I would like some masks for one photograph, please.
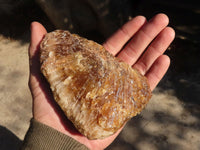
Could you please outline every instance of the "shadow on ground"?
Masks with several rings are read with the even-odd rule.
[[[51,22],[49,20],[46,15],[40,8],[33,0],[18,0],[20,1],[12,0],[1,0],[0,5],[0,21],[1,19],[0,28],[0,34],[1,34],[5,37],[7,37],[13,39],[20,40],[22,43],[29,42],[30,30],[30,25],[32,21],[37,21],[43,24],[44,24],[48,31],[51,30],[55,29]]]
[[[153,116],[146,118],[144,113],[144,116],[143,113],[132,119],[128,122],[124,129],[120,134],[116,140],[106,149],[111,150],[137,150],[141,149],[160,150],[167,150],[172,149],[176,150],[181,149],[189,149],[188,141],[197,139],[194,139],[199,137],[192,137],[194,136],[187,137],[189,130],[193,130],[195,132],[199,132],[200,128],[200,122],[199,120],[192,122],[194,121],[188,122],[184,121],[184,117],[188,117],[188,115],[194,115],[195,117],[195,112],[191,113],[192,112],[186,112],[189,114],[183,114],[178,118],[166,113],[167,112],[157,111],[150,111],[146,110],[147,112],[152,114]],[[197,140],[197,142],[193,142],[197,145],[196,146],[190,148],[193,149],[197,149],[200,145],[199,145]]]
[[[0,125],[0,149],[3,150],[18,150],[20,147],[21,146],[22,142],[18,137],[5,127],[4,127]]]

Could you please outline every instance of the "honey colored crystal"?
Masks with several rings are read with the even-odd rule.
[[[90,139],[101,139],[109,136],[115,133],[119,129],[131,118],[141,111],[149,100],[151,96],[151,92],[146,78],[126,63],[120,61],[105,50],[103,46],[74,34],[71,34],[67,31],[57,30],[47,34],[40,44],[40,51],[41,71],[50,84],[55,100],[68,118],[74,125],[78,131]]]

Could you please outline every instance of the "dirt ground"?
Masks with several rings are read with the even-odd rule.
[[[172,64],[166,75],[155,90],[149,103],[142,113],[129,121],[123,130],[117,138],[107,149],[110,150],[162,150],[200,150],[200,91],[200,40],[200,8],[194,0],[188,2],[185,0],[181,4],[176,1],[161,2],[156,0],[147,1],[143,0],[134,12],[134,15],[142,14],[149,18],[159,12],[164,12],[170,17],[170,24],[176,31],[176,39],[170,47],[167,53],[171,58]],[[4,6],[10,9],[3,10],[0,5],[0,17],[1,21],[0,26],[0,111],[0,150],[15,150],[19,148],[26,132],[29,126],[29,121],[31,117],[31,96],[28,87],[28,55],[27,51],[29,43],[29,25],[31,21],[36,20],[42,22],[47,28],[50,31],[56,28],[48,19],[42,10],[33,2],[26,0],[23,4],[17,3],[12,8],[12,0],[6,2]]]

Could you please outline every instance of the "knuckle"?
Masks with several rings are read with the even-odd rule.
[[[138,64],[134,66],[135,68],[139,70],[139,72],[143,75],[145,75],[148,69],[148,65],[144,62],[141,61],[137,63]]]
[[[126,37],[131,38],[131,36],[129,32],[126,28],[127,27],[122,26],[119,30],[121,31],[123,35],[128,36]]]

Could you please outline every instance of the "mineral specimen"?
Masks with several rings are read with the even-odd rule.
[[[113,56],[100,45],[94,42],[62,30],[57,30],[50,33],[46,34],[40,45],[40,51],[41,71],[49,83],[55,100],[61,108],[67,117],[72,122],[79,132],[86,136],[89,139],[101,139],[109,136],[115,133],[119,129],[132,117],[141,111],[149,100],[151,96],[151,92],[146,78],[127,64],[119,60]]]

